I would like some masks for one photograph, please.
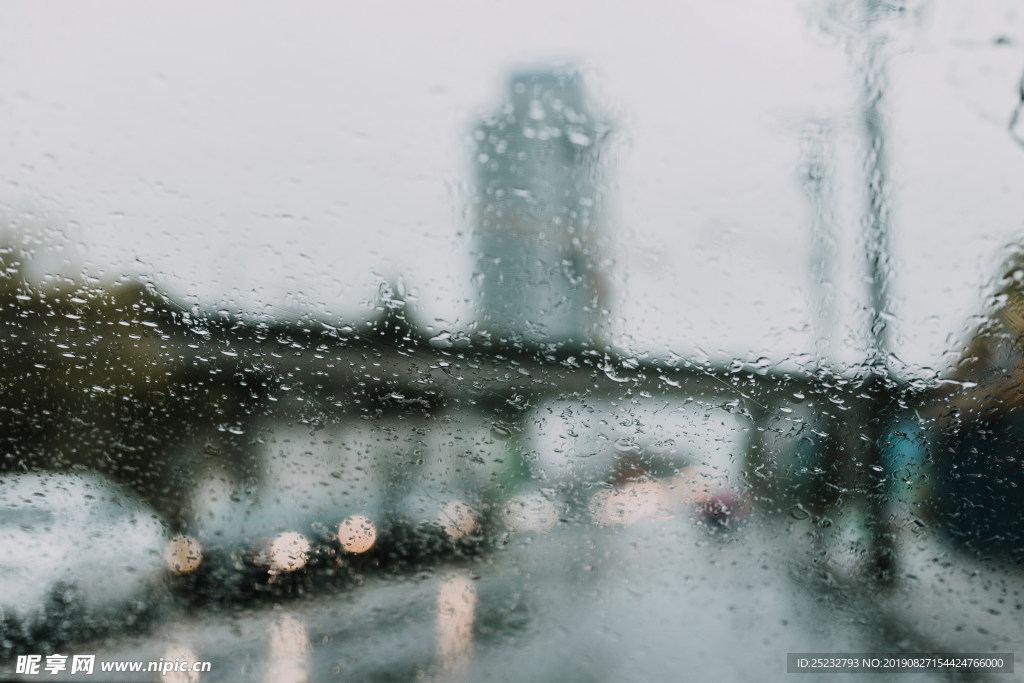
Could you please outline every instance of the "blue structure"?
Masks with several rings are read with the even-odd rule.
[[[507,100],[497,113],[483,121],[475,130],[475,161],[478,203],[476,234],[476,276],[479,280],[479,327],[502,341],[556,342],[580,345],[597,341],[600,321],[608,313],[599,247],[601,194],[599,172],[600,150],[608,130],[588,111],[581,75],[573,68],[553,68],[514,73],[509,80]]]

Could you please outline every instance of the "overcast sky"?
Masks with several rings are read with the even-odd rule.
[[[308,311],[337,320],[365,319],[380,280],[404,280],[423,319],[438,329],[466,328],[472,316],[469,128],[499,104],[509,69],[568,60],[582,65],[592,97],[615,124],[608,152],[608,224],[614,257],[615,312],[608,325],[620,345],[661,355],[794,359],[811,351],[821,330],[811,310],[817,297],[810,273],[810,210],[800,185],[801,131],[809,120],[827,121],[835,128],[836,310],[830,353],[852,363],[864,353],[865,290],[858,230],[864,207],[857,74],[835,29],[824,32],[813,18],[825,3],[744,1],[641,4],[520,0],[506,3],[7,3],[0,31],[0,202],[54,215],[85,267],[95,274],[147,273],[176,296],[208,306],[259,314]],[[910,364],[941,367],[981,300],[981,286],[998,264],[1000,247],[1024,233],[1024,151],[1006,131],[1024,66],[1022,16],[1005,0],[948,0],[912,4],[920,19],[895,27],[887,102],[893,205],[895,352]]]

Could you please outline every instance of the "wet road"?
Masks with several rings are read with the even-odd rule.
[[[785,677],[786,652],[863,652],[883,650],[886,633],[871,610],[813,574],[787,539],[751,523],[727,532],[678,516],[668,519],[644,519],[627,528],[557,526],[550,533],[513,535],[496,553],[402,577],[368,577],[362,585],[341,593],[286,599],[254,606],[175,607],[162,624],[148,633],[67,647],[71,653],[97,654],[97,661],[194,659],[211,662],[211,671],[195,679],[171,673],[160,680],[220,681],[359,680],[629,681],[676,680],[684,673],[691,680],[780,680]],[[157,680],[156,674],[103,675],[113,680]]]

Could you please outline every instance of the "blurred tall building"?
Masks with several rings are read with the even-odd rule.
[[[600,250],[601,149],[609,128],[596,120],[587,103],[581,74],[573,68],[548,68],[514,73],[509,79],[507,100],[496,114],[485,119],[475,130],[475,161],[478,205],[476,236],[479,328],[507,341],[590,343],[598,341],[602,317],[607,314],[607,294]]]

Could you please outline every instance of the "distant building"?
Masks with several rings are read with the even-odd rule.
[[[475,131],[478,211],[476,217],[476,274],[479,290],[479,328],[504,341],[594,343],[607,305],[599,251],[601,190],[600,149],[609,129],[588,110],[581,75],[572,68],[551,68],[514,73],[509,80],[508,99],[497,113],[483,121]]]

